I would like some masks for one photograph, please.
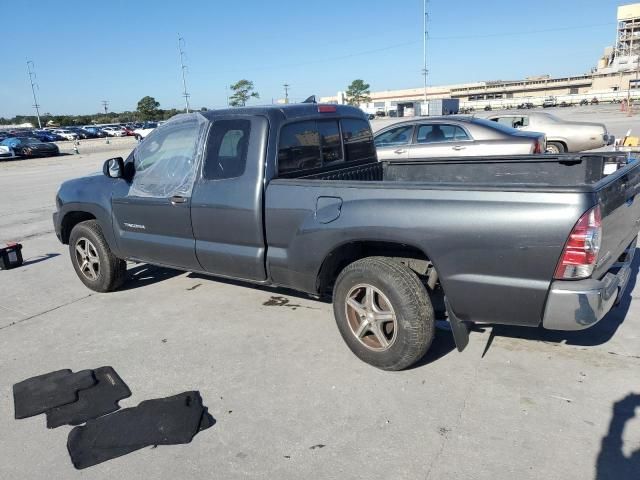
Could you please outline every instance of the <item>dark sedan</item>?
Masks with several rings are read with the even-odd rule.
[[[21,157],[29,157],[54,156],[59,154],[59,149],[56,144],[43,142],[36,138],[26,137],[27,138],[10,137],[0,142],[0,145],[8,146],[13,150],[15,155]]]
[[[50,131],[44,130],[35,130],[27,137],[34,137],[43,142],[51,142],[60,141],[64,140],[64,138]]]

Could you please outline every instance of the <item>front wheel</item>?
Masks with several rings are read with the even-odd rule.
[[[89,289],[99,292],[107,292],[115,290],[123,284],[126,277],[126,262],[116,257],[111,251],[98,224],[94,219],[77,224],[71,231],[69,242],[69,247],[72,264],[79,278]]]
[[[417,276],[411,269],[392,259],[384,257],[369,257],[357,261],[347,266],[340,274],[334,287],[333,300],[334,315],[341,335],[353,353],[365,362],[385,370],[401,370],[408,367],[423,357],[433,340],[435,324],[433,308],[427,290]]]

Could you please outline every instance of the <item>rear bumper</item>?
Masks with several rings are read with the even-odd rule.
[[[631,274],[631,265],[636,247],[637,239],[632,242],[625,252],[623,261],[614,265],[611,270],[600,280],[590,279],[575,281],[554,281],[551,286],[545,309],[543,320],[543,327],[552,330],[581,330],[592,326],[604,317],[620,300],[624,292]]]

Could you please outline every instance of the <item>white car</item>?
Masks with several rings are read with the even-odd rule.
[[[0,145],[0,158],[11,158],[15,155],[14,154],[12,150],[9,146]]]
[[[77,140],[79,136],[75,133],[71,131],[64,129],[56,129],[52,130],[52,132],[68,140]]]
[[[108,135],[114,137],[121,137],[126,135],[126,133],[123,128],[120,127],[108,126],[100,129],[105,132]]]
[[[135,137],[138,141],[144,138],[156,128],[159,124],[160,123],[150,122],[151,123],[144,124],[142,128],[135,129],[134,132]]]

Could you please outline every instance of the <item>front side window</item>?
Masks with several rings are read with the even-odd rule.
[[[505,117],[500,117],[492,118],[492,120],[502,125],[513,128],[518,128],[526,126],[529,124],[528,117],[523,117],[507,116]]]
[[[129,193],[130,196],[165,198],[173,196],[190,196],[192,191],[197,160],[197,152],[199,141],[204,123],[194,119],[183,121],[171,122],[153,132],[137,147],[133,154],[135,173]]]
[[[465,130],[460,127],[455,125],[439,124],[433,124],[431,125],[420,125],[418,129],[417,138],[417,143],[422,144],[426,143],[449,142],[467,140],[469,140],[469,137]]]
[[[215,180],[233,178],[241,176],[245,172],[251,122],[245,119],[236,119],[234,120],[223,120],[217,121],[213,124],[208,140],[206,157],[203,168],[203,178],[209,180]]]
[[[376,137],[374,142],[376,147],[387,147],[401,145],[405,145],[411,143],[413,131],[413,125],[407,125],[395,128],[394,128],[383,133]]]

